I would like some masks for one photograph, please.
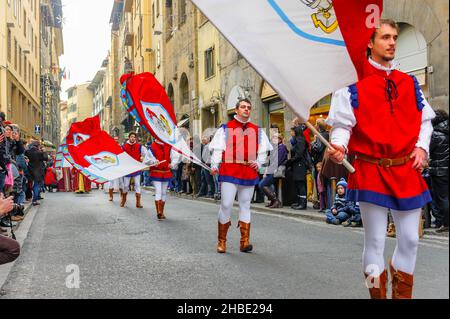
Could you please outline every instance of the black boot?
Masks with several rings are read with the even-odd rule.
[[[263,190],[265,194],[269,199],[271,201],[271,205],[267,206],[270,208],[281,208],[283,207],[281,202],[278,199],[275,193],[271,191],[272,190],[268,187],[263,187]]]
[[[291,207],[295,210],[306,210],[307,208],[307,199],[302,197],[299,197],[299,202],[297,206],[293,206]]]

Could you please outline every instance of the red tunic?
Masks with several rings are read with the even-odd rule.
[[[385,71],[379,70],[367,63],[366,68],[366,77],[355,85],[349,88],[352,95],[352,104],[357,123],[353,130],[349,146],[349,153],[356,155],[360,154],[379,159],[389,158],[394,159],[411,155],[417,143],[422,123],[422,102],[418,85],[413,77],[399,71],[394,71],[388,76]],[[419,172],[412,168],[413,160],[401,166],[384,167],[357,159],[354,164],[357,173],[349,175],[348,190],[347,196],[349,200],[373,203],[380,206],[402,211],[412,210],[422,207],[431,200],[427,185]],[[391,105],[387,88],[391,89],[392,103]]]
[[[258,156],[259,140],[259,127],[251,123],[243,124],[235,119],[223,126],[226,136],[226,149],[223,155],[222,164],[220,165],[219,178],[219,182],[225,182],[245,186],[256,186],[259,182],[259,176],[257,171],[249,167],[246,163],[256,161]]]
[[[158,161],[166,161],[157,166],[150,168],[150,176],[152,181],[167,182],[171,180],[173,176],[171,170],[169,166],[171,162],[171,146],[166,144],[162,144],[155,142],[151,145],[150,150],[154,156]]]
[[[137,161],[141,162],[142,152],[142,145],[141,145],[138,143],[133,144],[127,143],[126,142],[123,146],[124,151]],[[133,173],[126,176],[127,177],[133,177],[141,175],[143,173],[140,171]]]

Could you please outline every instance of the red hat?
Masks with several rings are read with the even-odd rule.
[[[11,125],[14,124],[10,121],[4,121],[3,124],[6,125]]]

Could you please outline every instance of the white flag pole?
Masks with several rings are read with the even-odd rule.
[[[333,149],[332,145],[320,134],[312,124],[307,121],[305,123],[307,127],[311,130],[313,134],[323,142],[328,148]],[[351,173],[355,173],[356,171],[354,167],[353,167],[345,158],[341,164]]]

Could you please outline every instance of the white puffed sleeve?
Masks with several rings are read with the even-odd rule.
[[[260,169],[264,164],[265,164],[267,159],[268,153],[269,152],[273,150],[273,147],[268,138],[265,132],[261,129],[259,129],[260,141],[259,140],[258,152],[257,163]]]
[[[424,107],[422,110],[422,123],[418,141],[415,147],[419,147],[425,150],[429,157],[429,148],[433,131],[432,121],[436,116],[434,111],[425,98],[423,92],[421,91]]]
[[[182,159],[182,155],[180,153],[176,151],[172,148],[170,153],[172,169],[176,170]]]
[[[146,152],[144,159],[143,164],[146,165],[150,166],[156,164],[158,161],[151,150],[152,149],[148,149]]]
[[[332,144],[338,145],[347,148],[349,143],[353,127],[357,124],[356,118],[354,114],[352,105],[351,104],[351,94],[348,88],[344,88],[337,91],[333,94],[329,115],[328,119],[326,121],[327,124],[333,127],[330,138]]]
[[[226,136],[225,129],[222,127],[218,129],[213,139],[208,146],[211,152],[212,152],[211,159],[211,168],[214,169],[218,169],[219,166],[222,160],[222,153],[225,151],[226,147]]]

